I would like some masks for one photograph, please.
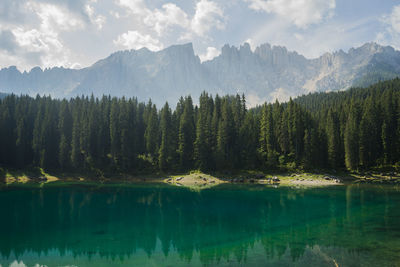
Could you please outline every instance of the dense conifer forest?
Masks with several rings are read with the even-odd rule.
[[[395,79],[364,88],[354,88],[344,92],[317,93],[297,98],[286,103],[275,102],[250,109],[246,108],[245,96],[212,96],[204,92],[195,106],[190,96],[180,98],[176,108],[171,108],[168,103],[159,109],[150,101],[143,103],[134,98],[130,99],[105,96],[100,99],[92,97],[78,97],[68,100],[59,100],[48,97],[35,97],[9,95],[0,100],[0,163],[2,167],[20,169],[31,167],[41,167],[46,170],[71,171],[138,173],[149,172],[178,172],[196,169],[211,171],[254,169],[267,170],[297,169],[312,170],[320,169],[363,170],[378,166],[392,166],[400,162],[400,79]]]

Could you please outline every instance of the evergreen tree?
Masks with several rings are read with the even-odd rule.
[[[391,164],[396,160],[394,159],[395,153],[395,146],[394,146],[396,138],[396,127],[395,112],[395,108],[393,104],[393,94],[389,91],[385,91],[382,101],[383,103],[383,114],[382,135],[382,139],[384,159],[385,164]]]
[[[158,150],[158,144],[159,136],[158,127],[159,127],[157,110],[155,105],[151,105],[151,101],[147,108],[147,124],[146,128],[145,135],[146,150],[149,155],[153,157],[156,157]]]
[[[197,162],[197,167],[202,170],[209,170],[213,168],[213,163],[211,143],[211,125],[213,106],[213,102],[209,97],[207,93],[203,92],[200,98],[200,104],[197,117],[196,131],[195,150],[195,158]]]
[[[33,113],[30,98],[25,96],[21,96],[17,101],[15,111],[16,133],[16,144],[15,148],[16,158],[15,163],[17,167],[21,168],[29,164],[33,159],[32,143],[33,118],[31,114]]]
[[[161,142],[158,159],[159,169],[163,171],[171,170],[173,162],[172,162],[174,157],[173,152],[173,137],[172,126],[171,111],[167,102],[161,110],[160,128],[161,134]]]
[[[118,121],[119,121],[119,132],[120,136],[118,138],[120,141],[120,160],[119,164],[121,169],[127,171],[131,169],[133,165],[135,148],[134,150],[134,121],[132,120],[133,114],[128,102],[123,98],[120,104],[120,109]]]
[[[231,107],[226,98],[223,102],[221,110],[221,119],[219,123],[218,133],[217,138],[217,143],[218,167],[222,169],[230,169],[234,167],[234,149],[235,141],[234,122]]]
[[[281,151],[283,155],[287,155],[290,153],[290,149],[289,130],[289,126],[288,128],[289,120],[288,111],[287,113],[286,111],[282,113],[281,121],[279,125],[278,140],[279,146]]]
[[[359,129],[359,154],[360,164],[364,169],[372,166],[373,165],[379,150],[377,144],[380,140],[376,126],[378,123],[375,117],[376,110],[373,103],[371,97],[365,102],[362,118],[360,122]]]
[[[116,166],[119,166],[120,154],[120,150],[121,146],[120,139],[121,134],[120,131],[119,114],[120,110],[120,103],[117,98],[113,98],[112,101],[110,113],[110,144],[111,156]]]
[[[240,129],[240,137],[242,145],[241,146],[241,151],[239,152],[242,156],[242,161],[240,164],[245,167],[252,169],[259,167],[259,161],[257,151],[259,144],[258,140],[260,135],[259,122],[253,112],[247,112],[243,123]]]
[[[44,116],[37,119],[42,121],[39,131],[40,146],[39,151],[39,164],[42,168],[47,169],[56,169],[58,166],[58,159],[59,151],[58,153],[59,143],[58,136],[57,132],[58,124],[57,118],[58,112],[53,101],[49,97],[45,103]]]
[[[329,166],[334,169],[335,169],[342,166],[342,157],[341,159],[342,152],[341,147],[340,126],[339,121],[336,114],[332,109],[328,111],[326,127],[327,145],[328,158]]]
[[[304,167],[305,169],[309,169],[312,168],[313,160],[313,150],[312,135],[313,134],[309,133],[308,129],[305,130],[304,139],[304,162],[303,160]]]
[[[71,143],[71,164],[75,169],[79,169],[83,168],[83,158],[80,145],[81,119],[81,100],[78,96],[78,98],[74,99],[72,104],[73,108],[73,117]]]
[[[187,170],[193,167],[194,154],[194,146],[193,146],[195,138],[195,132],[194,115],[193,104],[190,96],[185,99],[183,113],[180,119],[179,134],[179,146],[178,150],[179,154],[179,164],[181,170]]]
[[[212,156],[214,160],[218,158],[217,144],[218,140],[217,141],[218,135],[219,123],[221,119],[221,101],[222,101],[218,94],[217,94],[215,98],[214,105],[213,113],[211,121],[211,130],[212,134],[211,137],[210,144],[212,151]]]
[[[65,169],[69,167],[71,150],[72,127],[72,118],[67,101],[63,100],[60,107],[58,128],[60,133],[59,156],[59,165],[61,169]]]
[[[267,141],[268,136],[268,132],[267,119],[268,115],[267,112],[268,112],[266,103],[264,104],[262,108],[262,114],[260,122],[260,131],[259,146],[260,144],[259,150],[258,150],[261,157],[264,161],[265,163],[267,160],[267,147],[268,139]]]
[[[359,159],[358,155],[359,151],[358,142],[358,129],[357,120],[356,107],[353,105],[350,111],[350,112],[346,125],[344,137],[345,151],[345,159],[346,167],[351,170],[356,170],[358,167]]]

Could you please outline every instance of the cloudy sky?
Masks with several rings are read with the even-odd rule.
[[[227,43],[237,46],[247,41],[253,48],[262,43],[285,46],[290,50],[295,50],[309,58],[318,56],[328,51],[343,50],[373,41],[400,49],[400,2],[392,0],[228,0],[103,0],[0,0],[0,67],[16,66],[21,70],[28,70],[35,66],[46,67],[59,66],[78,68],[88,66],[115,51],[126,49],[138,49],[144,46],[155,51],[176,44],[192,42],[196,53],[203,61],[214,57],[219,54],[220,48]]]

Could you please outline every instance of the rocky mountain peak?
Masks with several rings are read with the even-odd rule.
[[[105,94],[120,96],[135,96],[143,100],[151,99],[158,104],[162,104],[167,100],[174,102],[182,95],[191,94],[195,99],[204,90],[216,94],[245,93],[250,99],[269,100],[280,99],[313,91],[321,91],[345,89],[364,80],[373,83],[375,78],[379,80],[393,78],[400,75],[400,53],[393,48],[375,43],[368,43],[356,48],[350,49],[347,53],[342,50],[325,54],[315,59],[308,59],[294,51],[289,51],[284,46],[272,46],[268,43],[258,46],[253,52],[247,42],[238,47],[227,44],[222,47],[220,55],[211,60],[201,63],[199,57],[195,54],[192,43],[174,45],[156,52],[143,48],[136,50],[118,51],[86,68],[78,70],[60,68],[42,69],[37,67],[28,72],[21,73],[14,65],[0,70],[0,90],[7,93],[50,94],[56,97],[65,97],[93,93],[98,96]]]

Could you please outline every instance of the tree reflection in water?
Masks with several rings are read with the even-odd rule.
[[[0,211],[3,216],[0,222],[0,263],[7,264],[20,259],[27,265],[61,263],[99,266],[101,262],[107,264],[192,265],[267,265],[284,264],[336,266],[351,265],[389,265],[400,261],[400,195],[396,190],[382,187],[355,186],[306,189],[271,188],[260,186],[244,187],[228,185],[196,192],[181,188],[147,185],[125,186],[110,185],[101,187],[93,186],[74,186],[34,188],[3,188],[0,192]]]

